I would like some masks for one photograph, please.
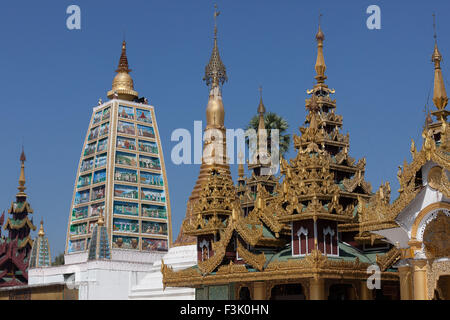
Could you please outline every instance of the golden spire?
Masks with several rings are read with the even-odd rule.
[[[434,82],[434,86],[433,101],[438,110],[443,110],[446,106],[448,102],[448,98],[447,96],[440,64],[442,60],[442,56],[438,50],[437,41],[436,29],[435,20],[435,16],[433,13],[434,23],[433,22],[434,30],[434,36],[435,42],[434,51],[432,57],[432,61],[434,64],[435,69]]]
[[[262,86],[259,87],[260,95],[260,102],[258,107],[259,121],[258,130],[261,129],[265,129],[264,119],[264,115],[266,111],[263,101],[262,94]]]
[[[19,196],[26,197],[25,190],[26,189],[25,184],[26,183],[24,169],[25,168],[24,163],[26,161],[26,157],[25,155],[23,145],[22,148],[22,152],[20,157],[21,165],[21,170],[19,180],[19,188],[18,186],[19,193],[16,195]]]
[[[38,236],[40,237],[44,237],[45,235],[45,234],[43,226],[43,218],[40,223],[40,228],[38,232]]]
[[[320,19],[322,15],[321,13],[319,16],[319,24],[318,31],[316,35],[316,37],[318,48],[316,63],[315,68],[316,74],[317,74],[315,78],[316,79],[318,84],[323,84],[326,78],[325,74],[326,68],[323,51],[323,42],[325,38],[320,25]]]
[[[220,13],[217,9],[217,3],[214,6],[215,9],[214,14],[214,24],[215,22],[214,31],[214,44],[213,49],[210,60],[208,64],[205,68],[205,75],[203,79],[209,87],[211,84],[211,89],[218,87],[228,80],[226,73],[226,68],[221,60],[219,51],[217,43],[217,18]]]
[[[209,87],[211,84],[211,88],[206,112],[207,124],[206,129],[212,128],[219,129],[224,129],[224,121],[225,113],[220,90],[220,86],[227,80],[226,69],[221,60],[217,44],[217,17],[221,13],[217,11],[217,5],[215,5],[214,20],[215,20],[214,35],[214,45],[212,54],[209,62],[205,69],[205,75],[203,79]]]
[[[107,94],[108,98],[112,99],[116,98],[124,100],[132,101],[138,98],[138,93],[134,89],[134,84],[132,79],[129,73],[132,71],[129,69],[128,62],[126,52],[126,44],[125,39],[122,44],[122,51],[119,62],[118,69],[116,70],[117,74],[113,80],[112,89]]]

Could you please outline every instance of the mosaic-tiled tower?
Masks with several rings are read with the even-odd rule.
[[[134,90],[133,81],[129,73],[125,42],[124,40],[117,74],[113,82],[112,90],[108,92],[109,101],[98,105],[93,111],[78,167],[67,233],[66,254],[86,251],[100,215],[104,217],[104,223],[108,236],[109,245],[112,251],[121,249],[135,251],[150,252],[167,251],[171,240],[171,220],[168,187],[160,138],[156,120],[154,107],[149,105],[146,99],[138,99],[138,93]]]

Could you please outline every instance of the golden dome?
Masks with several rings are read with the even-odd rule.
[[[39,237],[44,237],[45,235],[44,229],[43,226],[43,220],[41,220],[40,224],[40,228],[38,234]]]
[[[112,90],[107,93],[108,98],[111,99],[117,98],[119,99],[132,101],[138,98],[138,93],[134,89],[134,84],[132,79],[128,72],[132,71],[128,68],[128,64],[126,52],[126,43],[127,42],[123,41],[122,48],[122,53],[119,62],[119,66],[117,70],[116,69],[117,74],[114,78],[112,86]],[[115,93],[117,95],[115,98]]]

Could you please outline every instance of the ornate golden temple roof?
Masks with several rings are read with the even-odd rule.
[[[198,201],[192,204],[192,215],[184,219],[182,229],[189,235],[200,236],[203,242],[208,244],[207,254],[203,251],[207,245],[201,246],[202,254],[196,266],[176,272],[162,262],[163,286],[193,286],[226,283],[280,279],[285,280],[316,277],[345,277],[349,279],[366,279],[370,259],[350,245],[338,242],[339,250],[343,250],[349,255],[330,258],[318,250],[318,238],[314,235],[315,247],[303,257],[293,256],[290,246],[293,226],[292,221],[301,220],[320,220],[336,221],[337,231],[352,237],[358,230],[357,199],[368,200],[372,195],[371,186],[364,178],[366,162],[364,158],[357,162],[349,156],[349,136],[341,135],[342,117],[335,114],[336,103],[329,95],[335,93],[325,83],[325,61],[323,51],[324,34],[320,26],[316,38],[318,45],[317,61],[315,66],[317,83],[308,93],[311,97],[304,103],[308,112],[304,126],[300,128],[301,136],[294,138],[297,156],[289,161],[281,160],[282,183],[278,183],[276,179],[264,181],[254,169],[250,178],[244,178],[243,165],[238,166],[239,183],[236,189],[231,179],[220,170],[210,169],[208,178],[198,195]],[[394,250],[386,256],[379,257],[379,263],[385,267],[382,275],[384,279],[397,279],[397,274],[385,270],[398,256]],[[265,108],[261,95],[258,110],[259,118],[258,129],[264,129],[264,116]]]
[[[128,61],[126,51],[126,44],[125,39],[122,44],[122,50],[119,62],[118,69],[116,70],[117,74],[114,79],[112,85],[112,90],[108,91],[107,95],[110,100],[115,98],[119,99],[132,101],[138,98],[138,93],[134,89],[134,85],[133,80],[129,74],[131,70],[128,65]]]

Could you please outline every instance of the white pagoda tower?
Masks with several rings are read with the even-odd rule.
[[[117,74],[113,81],[112,89],[107,94],[109,101],[105,103],[99,101],[99,105],[94,108],[82,151],[76,177],[67,232],[66,249],[66,263],[85,259],[94,228],[101,214],[104,219],[104,224],[107,231],[112,261],[122,256],[129,261],[147,262],[149,255],[141,253],[155,252],[159,257],[168,251],[171,240],[171,221],[169,196],[162,148],[154,108],[147,103],[147,99],[138,99],[138,94],[134,89],[133,81],[129,73],[125,42],[124,40]]]
[[[194,289],[180,288],[164,291],[162,285],[161,258],[175,266],[186,267],[194,264],[196,255],[195,246],[171,248],[172,240],[171,214],[167,180],[160,137],[156,120],[154,107],[149,105],[146,98],[139,98],[130,75],[124,40],[118,69],[111,88],[107,94],[109,101],[105,103],[101,102],[94,108],[82,151],[77,172],[68,224],[64,265],[56,266],[34,267],[29,270],[29,284],[33,286],[47,286],[55,284],[65,284],[68,288],[77,290],[77,298],[81,300],[112,299],[194,299]]]

